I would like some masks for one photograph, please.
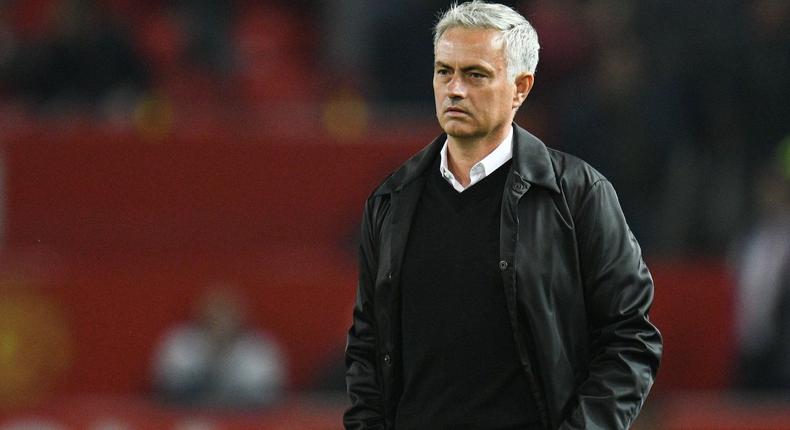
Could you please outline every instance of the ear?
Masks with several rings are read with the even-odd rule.
[[[522,74],[517,76],[515,80],[516,91],[514,95],[513,100],[512,107],[516,109],[520,107],[521,105],[526,99],[533,85],[534,81],[534,74]]]

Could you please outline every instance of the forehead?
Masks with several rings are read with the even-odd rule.
[[[482,61],[498,67],[505,60],[504,43],[501,32],[495,29],[487,29],[454,27],[445,31],[437,42],[435,50],[435,60],[443,62],[458,62],[471,63]]]

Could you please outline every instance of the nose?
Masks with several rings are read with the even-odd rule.
[[[466,86],[460,74],[456,73],[450,80],[447,85],[448,96],[452,98],[464,98],[466,94]]]

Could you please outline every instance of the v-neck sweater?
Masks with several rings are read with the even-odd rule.
[[[436,169],[428,169],[426,183],[414,215],[405,253],[401,278],[403,392],[398,406],[395,427],[400,430],[417,429],[528,429],[540,422],[517,354],[505,300],[503,283],[498,265],[500,209],[505,181],[511,162],[509,161],[484,179],[460,193],[442,178]]]

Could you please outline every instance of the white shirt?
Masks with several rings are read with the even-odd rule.
[[[466,188],[460,183],[449,169],[447,160],[448,142],[445,142],[440,152],[440,173],[453,187],[456,191],[461,192],[475,184],[500,167],[512,158],[513,146],[513,128],[510,127],[509,133],[501,143],[489,154],[477,163],[473,165],[469,172],[470,182]]]

